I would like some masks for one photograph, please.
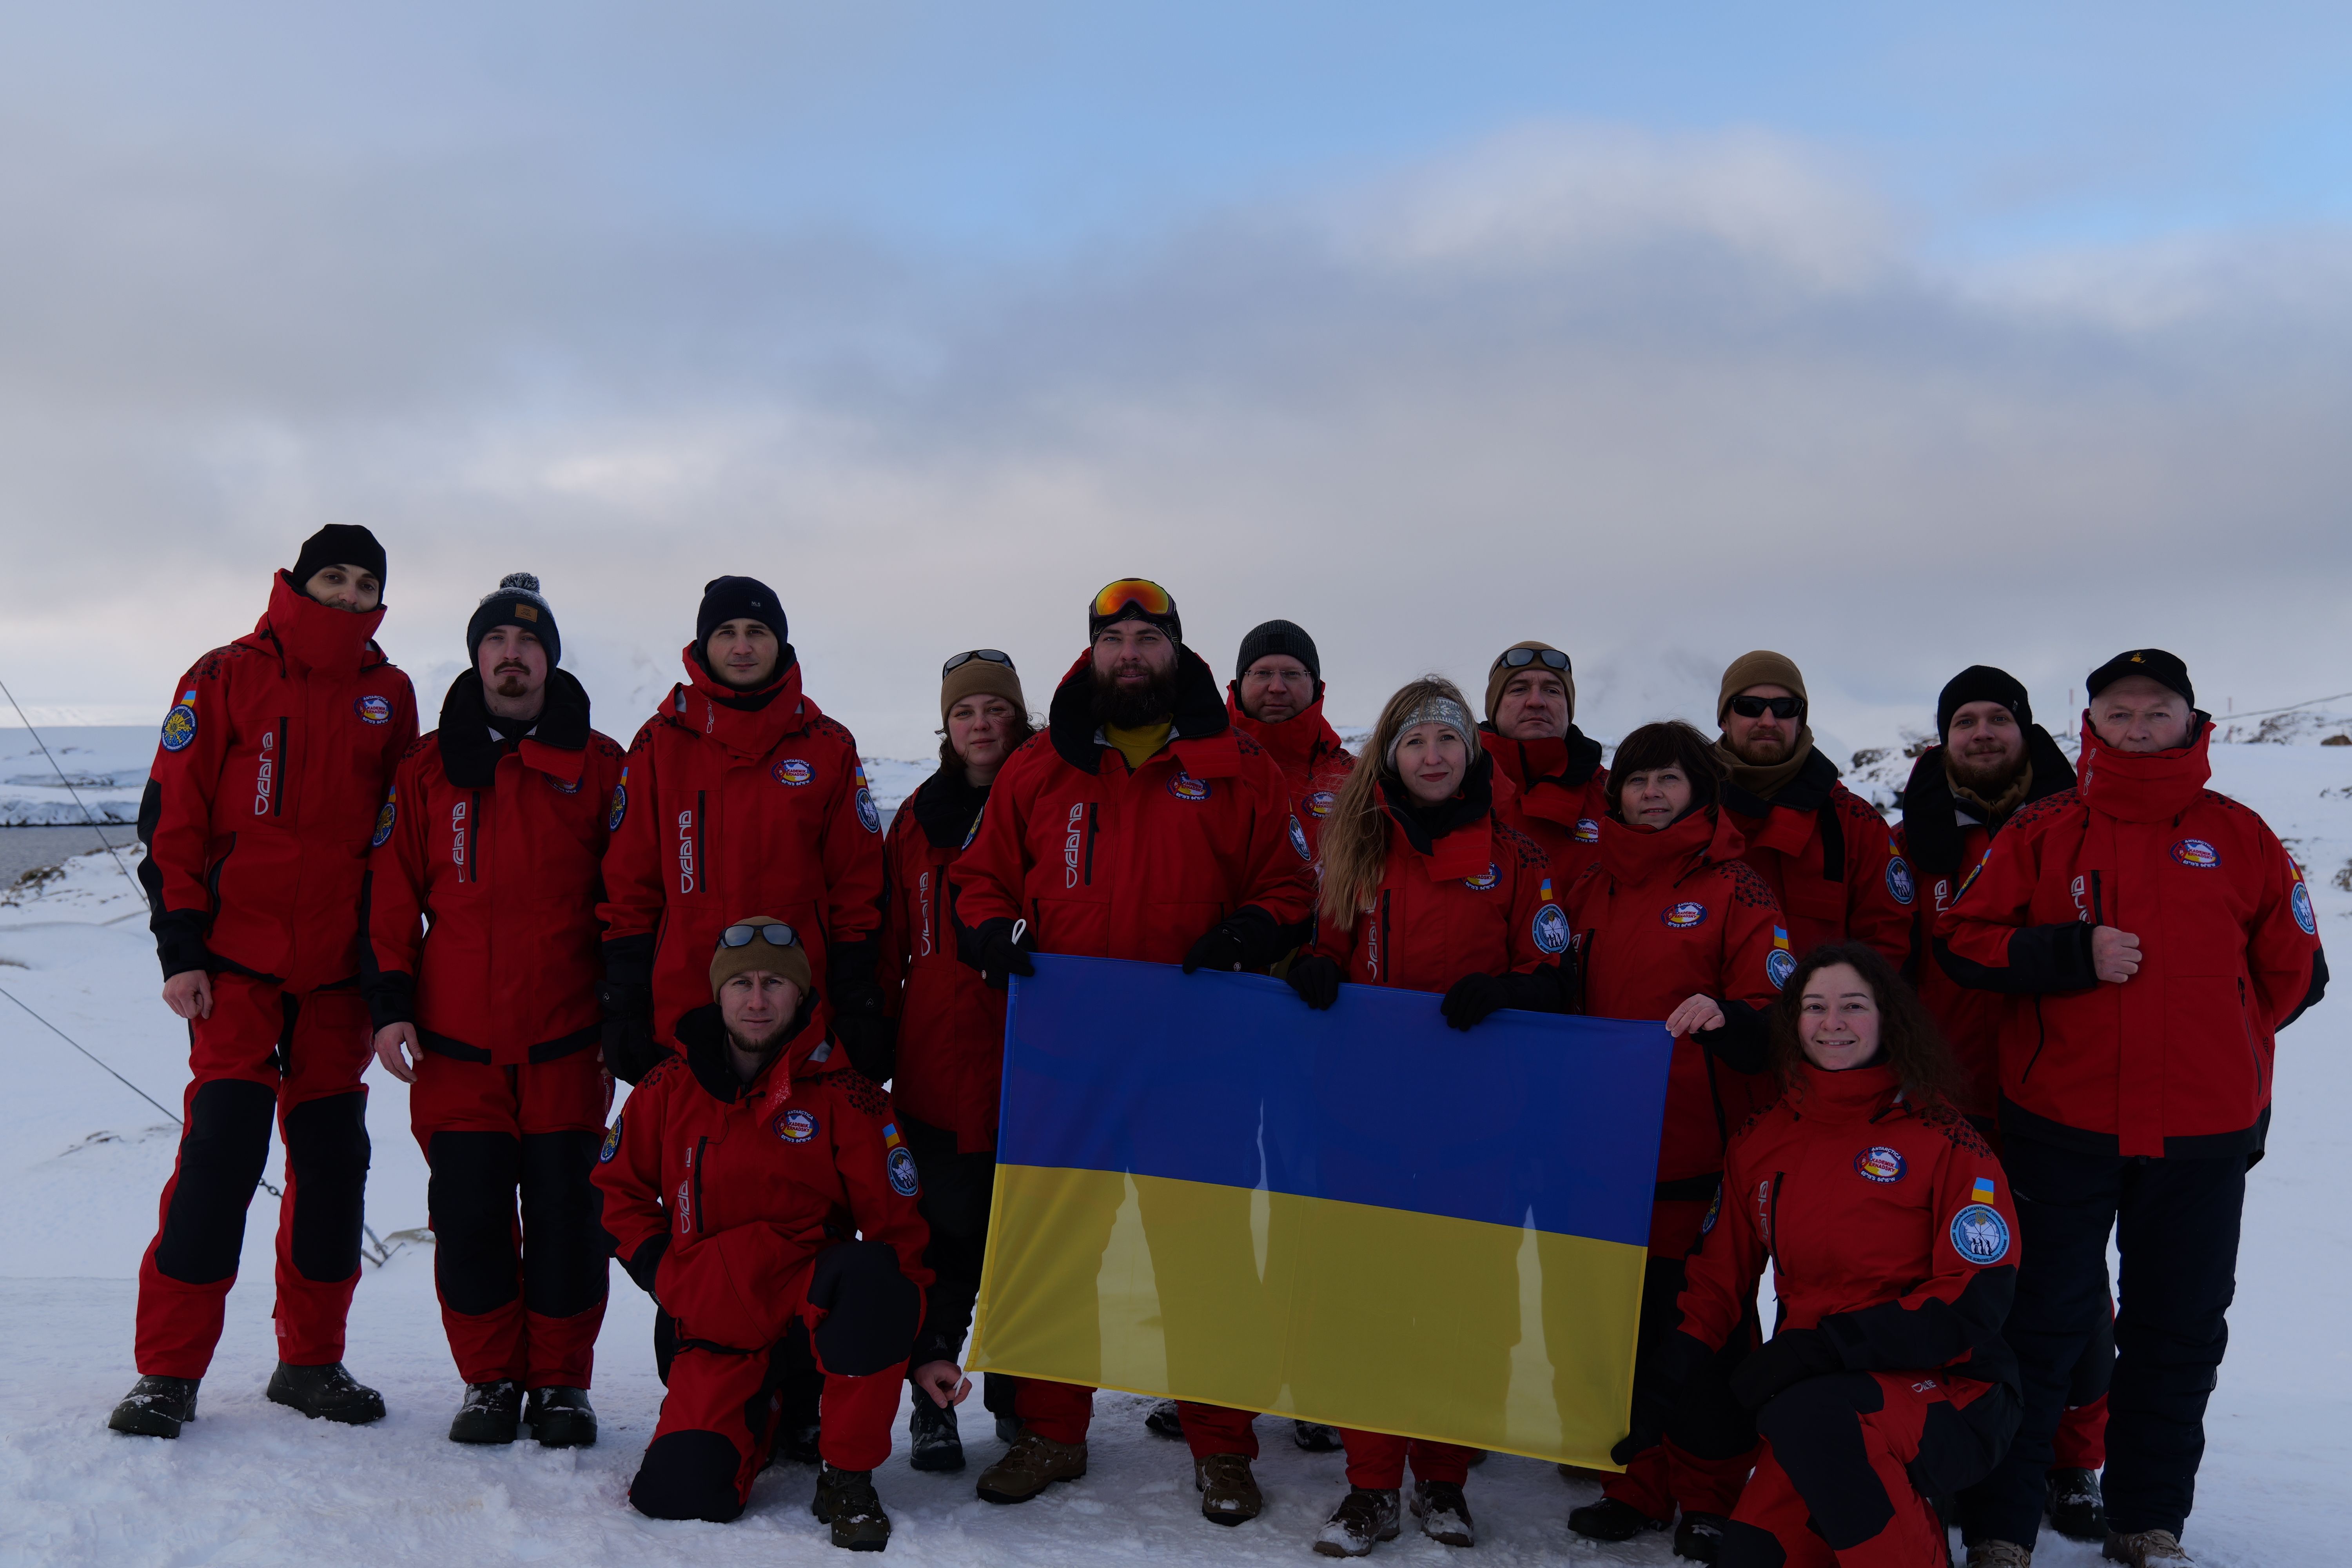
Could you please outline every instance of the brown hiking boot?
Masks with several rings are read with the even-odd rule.
[[[1455,1483],[1415,1480],[1410,1504],[1412,1511],[1420,1521],[1423,1533],[1442,1544],[1464,1549],[1475,1545],[1475,1527],[1462,1486]]]
[[[1256,1517],[1265,1506],[1262,1492],[1255,1482],[1248,1458],[1238,1454],[1216,1454],[1195,1459],[1196,1489],[1202,1493],[1202,1514],[1212,1522],[1231,1527]]]
[[[2031,1568],[2032,1555],[2028,1549],[2009,1542],[1987,1538],[1973,1543],[1969,1549],[1968,1568]]]
[[[1377,1542],[1395,1540],[1400,1532],[1400,1498],[1398,1490],[1351,1489],[1321,1529],[1312,1549],[1318,1554],[1335,1557],[1358,1557],[1369,1553]]]
[[[1024,1428],[1002,1458],[981,1473],[975,1489],[980,1499],[1003,1505],[1031,1500],[1053,1482],[1076,1479],[1087,1473],[1087,1447],[1083,1442],[1073,1445],[1055,1442]]]
[[[2108,1560],[2127,1564],[2132,1568],[2194,1568],[2193,1560],[2186,1553],[2173,1531],[2154,1530],[2126,1534],[2108,1533],[2102,1554]]]

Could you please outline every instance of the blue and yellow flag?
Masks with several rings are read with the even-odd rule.
[[[1170,1396],[1612,1468],[1607,1450],[1625,1433],[1670,1041],[1658,1024],[1501,1012],[1465,1035],[1444,1026],[1436,994],[1345,985],[1330,1011],[1312,1012],[1279,980],[1114,961],[1042,956],[1011,997],[995,1193],[971,1367]]]

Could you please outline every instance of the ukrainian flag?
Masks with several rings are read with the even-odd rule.
[[[1658,1024],[1503,1012],[1465,1035],[1444,1025],[1436,994],[1346,985],[1330,1011],[1311,1012],[1278,980],[1115,961],[1042,956],[1011,994],[995,1194],[971,1365],[979,1369],[1165,1395],[1612,1468],[1607,1450],[1625,1433],[1670,1041]]]

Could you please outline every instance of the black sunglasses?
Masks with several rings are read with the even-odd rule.
[[[1769,710],[1776,719],[1787,721],[1798,718],[1805,710],[1802,700],[1793,697],[1767,698],[1754,695],[1744,694],[1731,698],[1729,710],[1746,719],[1759,718]]]
[[[1549,648],[1514,647],[1505,650],[1496,660],[1495,668],[1522,668],[1538,661],[1552,670],[1565,672],[1570,668],[1570,658],[1559,650]]]
[[[788,947],[799,945],[797,936],[792,926],[779,922],[759,924],[742,923],[729,926],[719,933],[719,945],[729,950],[749,946],[756,938],[761,938],[773,947]]]
[[[965,664],[976,659],[1000,665],[1009,669],[1014,668],[1013,659],[1001,650],[982,648],[959,653],[946,660],[942,667],[942,677]]]

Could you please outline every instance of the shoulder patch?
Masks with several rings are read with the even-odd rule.
[[[181,700],[168,712],[161,729],[160,744],[164,752],[177,752],[192,743],[197,732],[198,721],[194,703],[197,692],[193,688],[185,690]]]
[[[1900,854],[1890,857],[1885,872],[1885,880],[1888,892],[1897,904],[1907,907],[1913,903],[1916,896],[1916,889],[1911,870],[1906,859]]]
[[[1955,1214],[1948,1229],[1952,1247],[1966,1261],[1982,1267],[1999,1263],[2009,1256],[2011,1243],[2009,1224],[1993,1206],[1981,1202],[1971,1202]]]

